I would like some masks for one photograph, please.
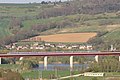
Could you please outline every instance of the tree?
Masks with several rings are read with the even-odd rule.
[[[23,26],[22,21],[18,18],[13,17],[10,22],[9,29],[13,32],[11,33],[16,34],[19,30],[20,32],[20,30]]]
[[[22,60],[20,63],[21,68],[23,71],[32,69],[33,68],[38,67],[38,64],[34,61],[26,60]]]
[[[43,1],[42,0],[41,4],[49,4],[47,2]]]
[[[119,72],[120,70],[120,66],[119,62],[117,58],[113,56],[106,56],[101,59],[100,60],[98,63],[95,62],[91,64],[90,69],[91,67],[92,71],[99,72]],[[113,64],[114,62],[114,66]]]

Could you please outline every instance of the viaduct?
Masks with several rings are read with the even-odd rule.
[[[44,69],[47,69],[47,60],[48,56],[70,56],[70,69],[74,68],[73,67],[73,56],[91,56],[89,55],[94,56],[95,56],[95,61],[98,62],[99,62],[99,56],[102,56],[107,55],[107,56],[111,55],[118,56],[119,62],[120,60],[120,52],[10,52],[6,54],[0,54],[0,65],[1,63],[1,58],[8,57],[20,57],[35,56],[43,56],[44,58]]]

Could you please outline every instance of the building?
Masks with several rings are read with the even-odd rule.
[[[86,46],[87,50],[93,50],[93,46],[92,45],[88,45]]]
[[[63,44],[60,44],[55,47],[62,48],[66,48],[67,46]]]
[[[84,45],[80,45],[79,49],[84,50],[86,49],[86,46]]]
[[[85,75],[83,76],[89,76],[98,77],[96,76],[103,77],[104,75],[104,73],[96,73],[88,72],[83,74]]]

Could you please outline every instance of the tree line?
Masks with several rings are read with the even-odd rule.
[[[45,9],[36,16],[37,19],[46,18],[59,16],[63,16],[75,14],[95,14],[109,12],[116,12],[120,10],[120,1],[118,0],[75,0],[61,4],[61,7],[57,7],[47,8]]]
[[[90,65],[90,69],[95,72],[120,72],[120,64],[119,60],[117,56],[105,56],[101,58],[100,58],[98,63],[96,62],[95,62]],[[113,65],[113,63],[114,63],[114,64]]]

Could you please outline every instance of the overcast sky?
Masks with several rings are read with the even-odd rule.
[[[32,2],[41,3],[39,2],[43,1],[43,0],[0,0],[0,3],[30,3],[28,2],[34,3]],[[44,0],[45,1],[55,1],[54,0]],[[65,0],[61,0],[62,1],[67,1]],[[58,0],[55,0],[57,1],[60,1]]]

